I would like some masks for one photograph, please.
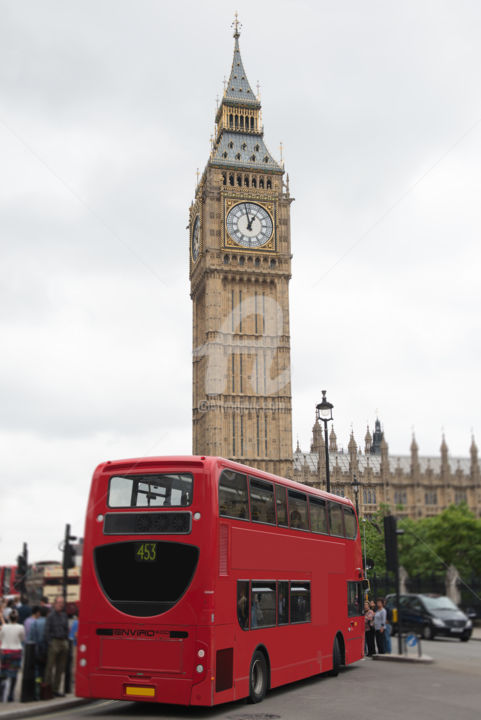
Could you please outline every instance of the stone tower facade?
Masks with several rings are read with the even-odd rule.
[[[189,220],[191,298],[193,302],[193,454],[223,456],[284,476],[292,476],[292,431],[290,365],[289,284],[291,273],[290,199],[288,177],[284,180],[284,168],[272,156],[265,145],[260,102],[248,82],[239,50],[239,23],[235,20],[234,53],[231,74],[215,117],[216,127],[210,156],[197,186]]]

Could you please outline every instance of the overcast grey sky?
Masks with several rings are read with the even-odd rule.
[[[479,384],[479,316],[481,148],[480,45],[481,7],[478,2],[372,1],[165,2],[141,0],[0,0],[0,229],[2,280],[0,287],[0,450],[1,454],[0,563],[13,563],[23,541],[29,541],[32,560],[59,558],[57,547],[66,522],[81,536],[91,472],[104,459],[191,452],[191,306],[188,277],[188,208],[194,194],[196,173],[207,161],[217,98],[230,71],[233,48],[231,24],[236,8],[242,23],[241,51],[250,84],[260,81],[266,144],[277,159],[281,140],[292,193],[293,278],[291,284],[293,432],[308,449],[316,404],[327,387],[340,445],[347,445],[351,425],[359,444],[378,411],[392,453],[407,454],[414,427],[421,454],[438,455],[443,427],[451,455],[467,456],[472,432],[481,434]]]

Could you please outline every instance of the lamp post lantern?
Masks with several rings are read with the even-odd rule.
[[[353,475],[353,479],[351,483],[351,487],[354,493],[355,499],[356,514],[358,518],[358,522],[359,520],[359,496],[360,484],[355,473]]]
[[[316,419],[321,420],[324,424],[325,446],[326,479],[326,488],[329,493],[330,491],[330,478],[329,453],[327,423],[333,419],[332,413],[333,405],[326,400],[326,390],[322,390],[322,402],[316,406]]]

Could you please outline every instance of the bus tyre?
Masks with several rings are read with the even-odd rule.
[[[342,663],[341,652],[337,636],[334,641],[333,650],[333,666],[331,671],[329,671],[329,676],[336,677],[339,673],[340,668]]]
[[[249,701],[252,703],[257,703],[263,700],[266,694],[267,688],[267,665],[265,657],[263,653],[259,651],[256,651],[253,656],[250,667],[249,680]]]

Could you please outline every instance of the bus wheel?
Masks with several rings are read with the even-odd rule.
[[[332,669],[328,674],[333,677],[335,677],[339,674],[339,670],[342,663],[341,652],[337,636],[334,641],[333,650],[333,665]]]
[[[263,653],[259,651],[256,651],[253,656],[250,667],[249,680],[249,701],[252,703],[257,703],[263,700],[266,694],[267,688],[267,665],[265,657]]]

